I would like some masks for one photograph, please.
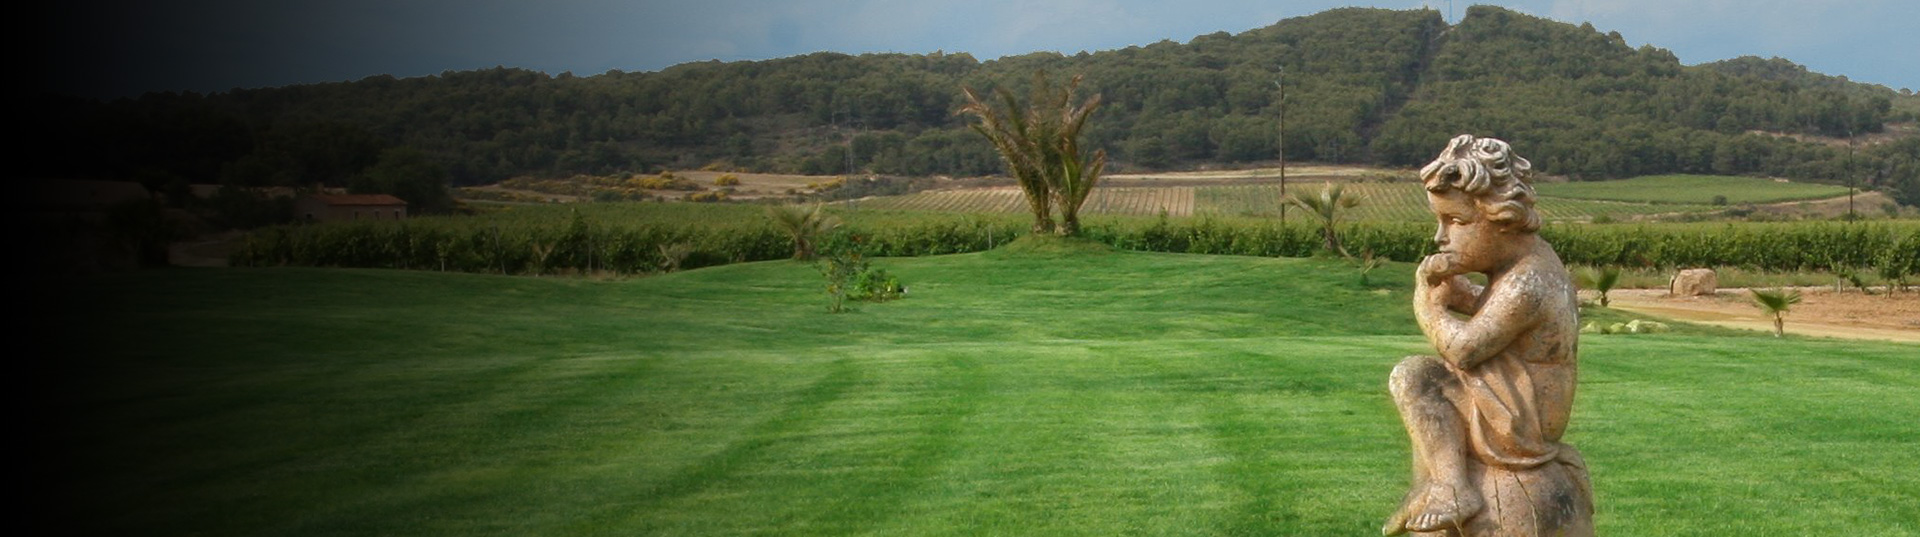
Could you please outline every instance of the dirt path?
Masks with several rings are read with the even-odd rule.
[[[554,194],[529,190],[513,189],[494,184],[466,188],[483,191],[494,191],[522,195],[540,199],[548,200],[552,202],[571,203],[581,202],[587,198],[579,196],[560,194]]]
[[[1855,288],[1836,293],[1830,287],[1801,287],[1802,303],[1793,306],[1785,316],[1785,331],[1796,334],[1855,339],[1865,339],[1920,343],[1920,292],[1909,291],[1890,296],[1877,288],[1874,295],[1865,295]],[[1668,296],[1666,290],[1628,289],[1610,292],[1612,307],[1622,310],[1702,324],[1771,332],[1772,320],[1753,304],[1748,289],[1722,289],[1713,296],[1689,297]]]

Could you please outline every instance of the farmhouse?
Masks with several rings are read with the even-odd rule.
[[[303,221],[345,221],[365,219],[384,220],[397,220],[407,218],[407,203],[399,198],[384,194],[313,194],[300,197],[295,202],[295,215]]]

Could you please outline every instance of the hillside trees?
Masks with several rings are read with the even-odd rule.
[[[1100,124],[1084,133],[1087,144],[1107,148],[1116,167],[1149,168],[1258,162],[1275,157],[1280,99],[1272,84],[1278,67],[1287,73],[1285,154],[1296,160],[1412,166],[1426,161],[1442,141],[1466,131],[1523,144],[1544,173],[1586,179],[1666,172],[1756,174],[1830,181],[1842,155],[1829,148],[1766,134],[1829,135],[1876,132],[1888,120],[1914,115],[1892,91],[1813,73],[1782,59],[1741,58],[1688,68],[1664,49],[1628,46],[1622,37],[1491,7],[1476,7],[1451,28],[1435,10],[1337,9],[1232,35],[1224,32],[1109,51],[1029,54],[981,62],[966,54],[813,54],[765,61],[688,63],[653,72],[552,76],[522,69],[494,68],[414,78],[375,76],[358,81],[198,94],[159,93],[108,102],[58,97],[36,97],[25,119],[37,136],[28,141],[29,173],[48,177],[143,178],[154,183],[234,181],[255,184],[339,181],[372,163],[385,147],[412,146],[445,167],[454,184],[490,183],[517,176],[635,173],[718,164],[751,171],[847,173],[849,152],[856,173],[976,175],[995,171],[991,147],[966,133],[955,86],[983,87],[1003,79],[1016,94],[1027,91],[1020,78],[1036,70],[1085,73],[1084,90],[1106,95]]]
[[[364,172],[354,176],[348,185],[350,192],[358,194],[389,194],[407,201],[412,214],[433,214],[450,212],[454,206],[449,190],[449,175],[445,169],[420,150],[408,147],[397,147],[383,151],[376,162]]]

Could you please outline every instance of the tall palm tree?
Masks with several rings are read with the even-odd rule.
[[[1106,161],[1104,150],[1084,155],[1077,142],[1089,119],[1102,101],[1098,94],[1076,104],[1075,94],[1082,77],[1075,75],[1065,87],[1056,89],[1042,72],[1037,72],[1029,100],[1024,105],[1006,88],[996,88],[993,99],[984,99],[971,88],[962,88],[967,102],[958,113],[975,115],[980,121],[969,126],[993,144],[1024,193],[1034,218],[1033,233],[1055,233],[1052,208],[1057,205],[1062,216],[1061,234],[1078,234],[1078,212],[1098,182]]]
[[[1078,213],[1101,177],[1107,158],[1105,150],[1098,150],[1083,156],[1078,140],[1092,114],[1102,103],[1102,96],[1096,94],[1078,105],[1074,104],[1076,90],[1083,77],[1075,75],[1063,91],[1057,93],[1061,98],[1056,102],[1048,103],[1048,109],[1058,109],[1062,113],[1060,130],[1057,134],[1057,174],[1046,174],[1061,212],[1061,235],[1077,235],[1079,231]]]
[[[1328,250],[1336,252],[1345,257],[1352,257],[1344,248],[1338,236],[1338,227],[1342,222],[1345,210],[1357,207],[1362,201],[1357,195],[1349,196],[1343,194],[1344,186],[1327,182],[1317,196],[1305,197],[1295,194],[1289,195],[1287,202],[1303,209],[1316,217],[1322,225],[1322,229],[1324,245]]]
[[[1583,270],[1580,276],[1582,283],[1595,290],[1600,294],[1601,307],[1608,307],[1610,303],[1608,293],[1617,285],[1620,275],[1620,268],[1611,266],[1605,267],[1588,267]]]
[[[814,242],[820,236],[838,227],[840,223],[838,219],[824,212],[821,205],[817,204],[809,208],[780,205],[767,207],[767,213],[775,226],[790,237],[795,251],[793,258],[797,260],[812,260],[815,256]]]
[[[1008,167],[1009,171],[1024,193],[1034,218],[1032,232],[1036,234],[1052,233],[1054,229],[1051,213],[1050,186],[1042,174],[1043,160],[1039,144],[1034,143],[1037,127],[1012,93],[1003,88],[996,90],[997,105],[982,99],[972,88],[962,88],[968,103],[961,107],[959,113],[974,114],[980,121],[969,126],[989,140]]]
[[[1784,329],[1783,315],[1792,305],[1801,302],[1801,294],[1796,290],[1789,289],[1785,290],[1764,291],[1757,289],[1750,290],[1757,305],[1774,317],[1775,337],[1783,337]]]

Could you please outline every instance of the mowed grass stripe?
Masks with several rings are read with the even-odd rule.
[[[1148,527],[1188,527],[1207,518],[1186,478],[1205,472],[1190,460],[1204,460],[1207,448],[1180,404],[1153,392],[1132,389],[1124,357],[1101,353],[1085,344],[1061,343],[1028,350],[987,350],[983,363],[998,371],[984,406],[991,410],[969,418],[967,433],[959,441],[959,456],[934,478],[937,488],[876,534],[1087,533],[1109,528],[1113,517],[1132,517]],[[1142,411],[1172,417],[1173,423],[1134,420]],[[954,510],[956,504],[974,505],[970,509]]]
[[[1712,535],[1716,532],[1765,535],[1920,534],[1920,505],[1908,500],[1920,496],[1920,479],[1907,469],[1920,466],[1920,422],[1891,418],[1920,412],[1908,387],[1920,384],[1920,354],[1913,345],[1890,345],[1880,352],[1836,341],[1810,341],[1788,345],[1730,346],[1716,339],[1583,337],[1583,384],[1570,440],[1592,461],[1599,501],[1597,519],[1602,526],[1643,528],[1634,534]],[[1722,513],[1712,527],[1678,522],[1702,513]],[[1761,508],[1755,501],[1784,501],[1793,507]]]
[[[893,371],[908,369],[929,375],[875,389],[872,395],[829,408],[831,414],[815,432],[816,443],[794,445],[760,477],[744,479],[740,482],[756,491],[751,495],[765,500],[764,509],[754,509],[747,517],[760,516],[769,532],[796,525],[822,535],[846,535],[867,532],[895,516],[903,504],[924,495],[925,488],[936,486],[931,477],[957,453],[964,422],[969,421],[991,391],[989,380],[993,373],[979,366],[974,358],[963,353],[923,357],[916,354],[902,357],[873,356],[882,368]],[[817,492],[799,498],[767,485],[783,483]]]
[[[56,483],[45,518],[69,533],[336,535],[340,534],[945,535],[1245,534],[1344,535],[1374,531],[1405,489],[1407,444],[1384,388],[1386,373],[1404,355],[1428,352],[1405,310],[1411,266],[1388,265],[1365,287],[1341,261],[1134,253],[1061,248],[876,261],[915,286],[908,299],[828,316],[813,267],[793,262],[747,263],[621,282],[316,269],[161,271],[87,279],[54,314],[59,335],[99,329],[115,338],[66,338],[73,358],[51,364],[34,431],[54,452],[45,465]],[[1570,439],[1588,456],[1600,500],[1599,526],[1606,534],[1913,535],[1920,432],[1914,423],[1920,356],[1912,345],[1738,336],[1683,326],[1675,334],[1583,337],[1583,382]]]

